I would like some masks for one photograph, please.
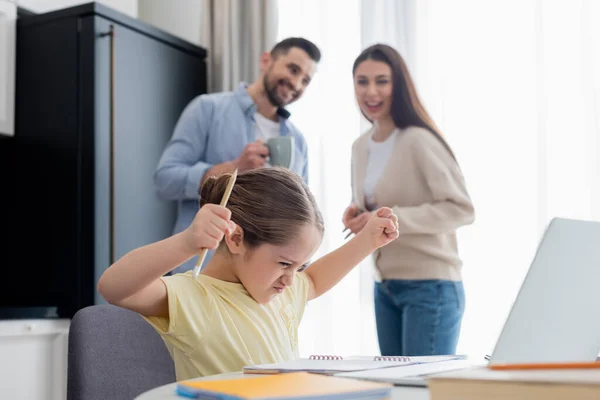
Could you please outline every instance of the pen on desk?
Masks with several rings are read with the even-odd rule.
[[[236,180],[238,171],[239,170],[235,169],[230,178],[227,186],[223,195],[220,205],[224,207],[226,206],[230,195]],[[193,277],[196,278],[199,274],[200,270],[209,249],[204,248],[201,253],[199,257],[193,270]]]
[[[488,365],[488,368],[492,370],[538,370],[561,369],[581,369],[600,368],[600,362],[596,361],[594,362],[577,362],[555,363],[536,363],[496,364]]]

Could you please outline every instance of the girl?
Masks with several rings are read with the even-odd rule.
[[[229,174],[207,179],[200,190],[201,207],[192,223],[186,230],[169,238],[131,251],[104,272],[98,284],[98,289],[107,302],[138,312],[161,334],[173,358],[178,380],[241,370],[245,365],[283,362],[298,357],[298,327],[307,302],[325,293],[341,280],[350,270],[377,248],[397,238],[396,216],[387,207],[377,211],[366,224],[362,232],[345,245],[308,266],[309,261],[321,243],[324,230],[322,217],[308,188],[300,176],[281,168],[250,170],[239,175],[231,193],[227,207],[218,206],[230,178]],[[192,272],[164,277],[166,273],[200,252],[203,248],[218,249],[197,278],[193,278]]]
[[[451,150],[421,103],[405,63],[397,51],[386,45],[378,44],[365,49],[354,62],[353,71],[356,100],[364,116],[373,124],[372,128],[353,143],[352,174],[353,197],[357,203],[349,206],[344,212],[343,220],[345,227],[354,233],[359,233],[365,227],[376,209],[382,206],[391,208],[399,221],[399,238],[389,246],[376,252],[374,259],[379,282],[374,285],[375,312],[380,350],[383,355],[426,355],[455,353],[465,304],[463,286],[461,280],[461,262],[457,250],[456,229],[474,221],[474,210],[467,192],[462,174]]]

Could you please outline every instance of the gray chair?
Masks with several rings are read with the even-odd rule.
[[[146,391],[176,381],[173,362],[161,338],[150,325],[134,312],[111,305],[96,305],[81,309],[74,316],[70,325],[68,345],[68,367],[67,400],[129,400]]]

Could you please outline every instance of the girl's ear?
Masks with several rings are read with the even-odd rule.
[[[238,255],[245,252],[245,247],[243,242],[244,236],[244,231],[240,226],[236,224],[235,228],[231,234],[224,236],[224,239],[230,253]]]

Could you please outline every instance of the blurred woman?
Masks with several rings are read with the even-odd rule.
[[[354,62],[353,73],[356,100],[363,114],[372,124],[371,128],[354,142],[352,153],[352,181],[354,202],[344,211],[343,220],[345,227],[354,233],[358,233],[370,218],[371,212],[379,207],[390,207],[397,217],[399,225],[399,237],[387,246],[376,251],[374,257],[378,278],[374,288],[375,312],[379,344],[382,355],[424,355],[455,354],[465,305],[465,297],[461,274],[462,263],[458,253],[456,229],[474,222],[474,210],[461,171],[452,151],[420,101],[405,62],[397,51],[387,45],[377,44],[364,50]]]

